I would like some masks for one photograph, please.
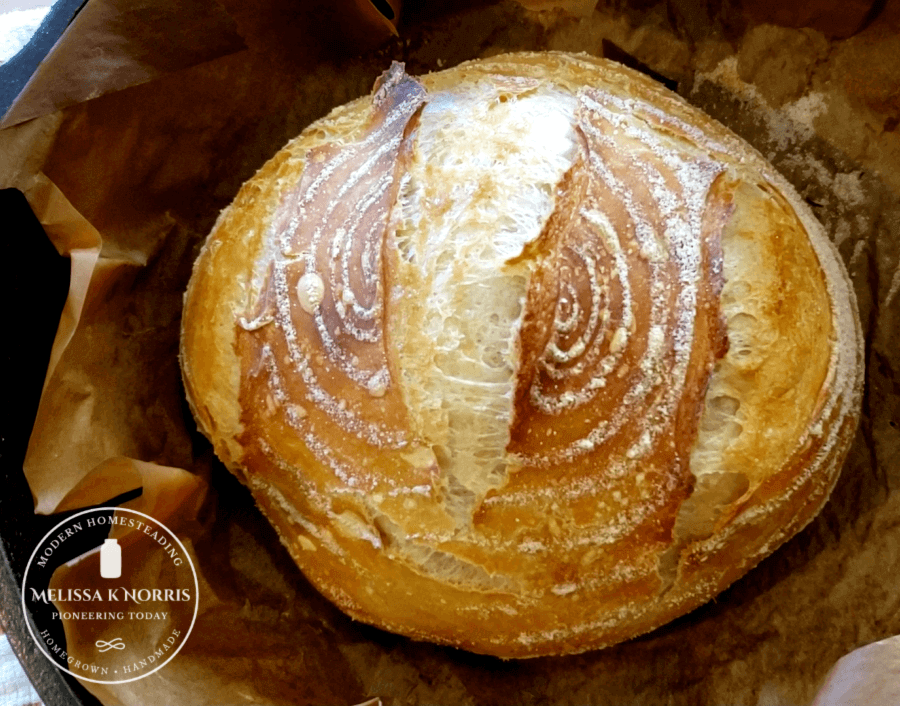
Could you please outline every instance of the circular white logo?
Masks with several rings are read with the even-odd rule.
[[[82,680],[105,684],[130,682],[150,675],[165,666],[183,646],[193,627],[199,607],[199,588],[195,567],[183,544],[167,527],[144,513],[120,507],[102,507],[78,512],[55,526],[39,543],[28,562],[22,582],[22,604],[28,626],[39,649],[60,669]]]

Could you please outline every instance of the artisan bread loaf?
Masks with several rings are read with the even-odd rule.
[[[849,280],[832,246],[798,195],[756,152],[727,130],[642,75],[596,57],[541,53],[505,55],[413,79],[397,63],[362,97],[313,124],[269,161],[221,215],[197,262],[185,301],[181,356],[188,401],[219,456],[248,487],[308,580],[352,617],[397,633],[507,658],[569,653],[607,646],[653,629],[715,596],[808,523],[829,496],[858,423],[862,379],[861,333]]]

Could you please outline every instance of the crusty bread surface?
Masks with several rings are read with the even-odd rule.
[[[196,264],[185,302],[180,356],[188,399],[200,426],[225,464],[245,483],[303,572],[322,593],[355,618],[404,635],[507,658],[570,653],[607,646],[653,629],[711,599],[807,524],[827,500],[857,426],[862,380],[861,333],[849,280],[835,250],[794,189],[742,140],[648,78],[610,62],[580,54],[509,54],[412,79],[396,64],[379,79],[371,95],[336,109],[287,145],[250,180],[219,218]]]

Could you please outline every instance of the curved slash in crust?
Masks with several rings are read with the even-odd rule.
[[[239,320],[244,330],[255,337],[256,356],[271,356],[283,371],[277,380],[270,375],[269,382],[276,402],[311,403],[347,431],[377,446],[403,445],[403,431],[388,429],[383,422],[367,419],[346,400],[360,394],[383,399],[392,385],[384,339],[384,293],[382,251],[390,212],[396,199],[398,176],[408,151],[408,134],[428,96],[423,86],[404,72],[403,64],[395,63],[375,84],[369,125],[357,140],[348,144],[329,142],[308,150],[302,176],[295,188],[286,193],[271,222],[278,246],[255,311]],[[295,427],[293,416],[287,413],[286,421]]]
[[[690,447],[697,430],[704,391],[715,362],[727,352],[725,327],[718,304],[723,281],[720,235],[731,212],[730,196],[715,186],[726,167],[670,133],[674,130],[636,100],[622,106],[618,97],[593,88],[581,91],[576,116],[582,152],[560,186],[560,199],[541,240],[545,256],[539,258],[527,299],[520,348],[522,354],[510,447],[523,466],[506,487],[487,499],[484,509],[519,506],[548,481],[548,473],[576,493],[632,498],[629,513],[595,517],[582,531],[616,542],[691,494],[689,455],[674,451]],[[651,494],[635,488],[635,476],[650,477]],[[670,530],[660,526],[655,531],[664,537]],[[595,542],[586,535],[573,541]]]

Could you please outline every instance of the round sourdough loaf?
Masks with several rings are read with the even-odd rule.
[[[219,456],[248,487],[309,581],[351,616],[391,631],[507,658],[569,653],[610,645],[655,628],[712,598],[808,523],[829,496],[857,425],[862,381],[861,331],[848,278],[833,248],[798,195],[756,152],[726,129],[642,75],[596,57],[540,53],[505,55],[413,79],[397,63],[378,80],[372,94],[337,109],[290,142],[251,179],[220,217],[196,264],[185,302],[181,356],[188,401]]]

